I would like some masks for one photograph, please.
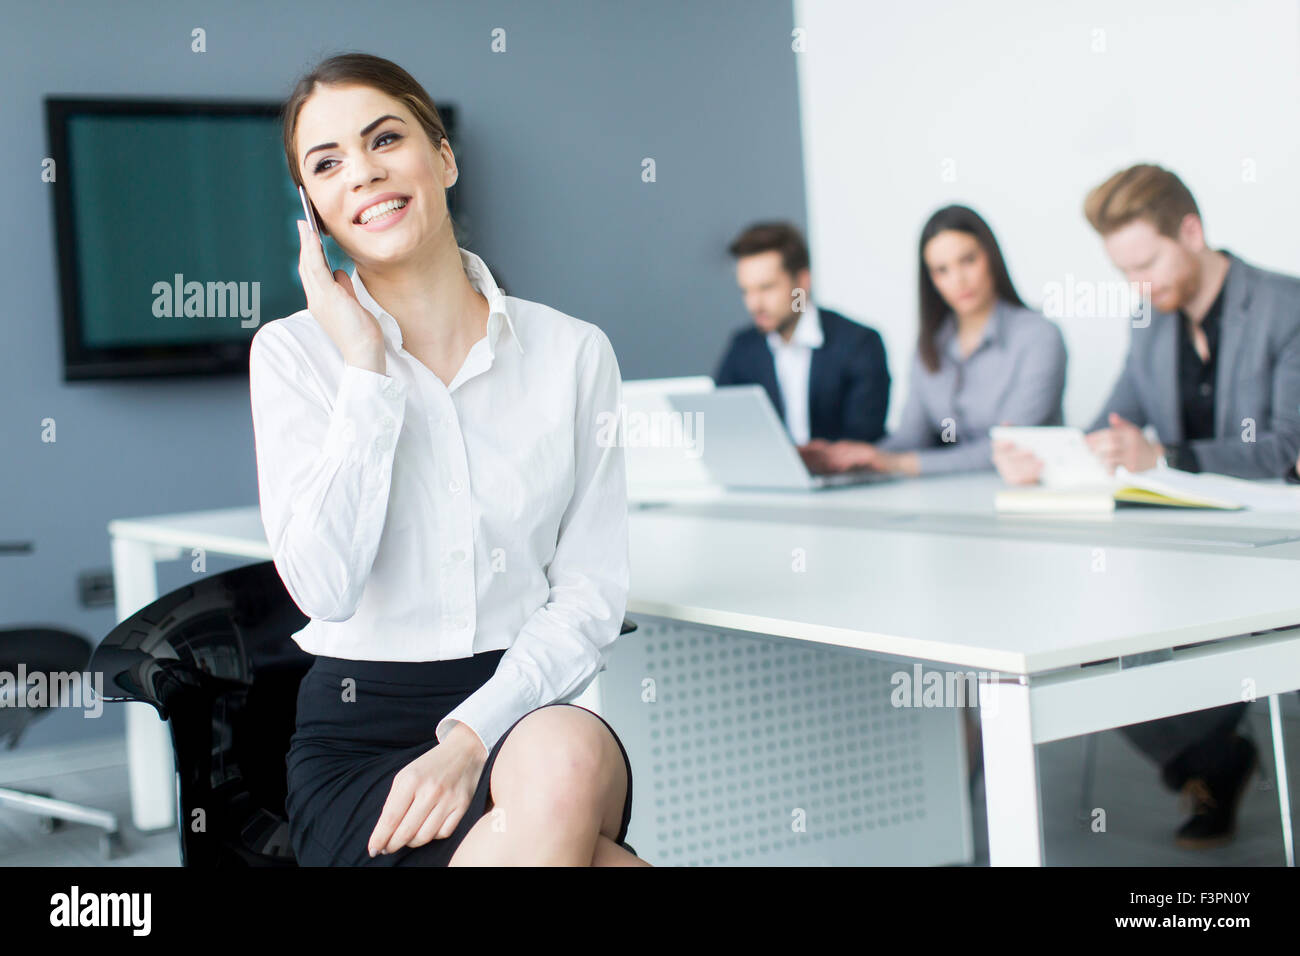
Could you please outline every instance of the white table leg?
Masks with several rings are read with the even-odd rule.
[[[1275,761],[1275,773],[1286,863],[1288,867],[1295,867],[1294,840],[1291,817],[1291,807],[1289,795],[1289,781],[1284,744],[1284,735],[1279,697],[1275,694],[1269,696],[1269,710]]]
[[[175,763],[168,725],[149,704],[135,702],[125,704],[128,770],[133,824],[138,830],[149,831],[173,826],[175,822]],[[111,542],[117,619],[121,621],[158,598],[155,555],[151,544],[114,537]]]
[[[990,857],[992,866],[1042,866],[1044,861],[1038,772],[1031,723],[1029,688],[1017,678],[1004,677],[1000,680],[981,681],[979,686]]]

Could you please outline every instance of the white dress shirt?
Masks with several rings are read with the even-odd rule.
[[[818,309],[815,305],[801,315],[787,343],[777,331],[769,332],[766,339],[773,356],[776,374],[785,410],[785,423],[795,445],[807,444],[810,435],[809,390],[812,352],[823,344],[823,336]]]
[[[606,655],[620,632],[630,586],[625,461],[618,415],[622,379],[611,343],[599,327],[541,304],[503,295],[480,257],[460,249],[468,279],[491,305],[485,337],[474,343],[450,386],[404,349],[398,322],[375,302],[354,269],[351,278],[360,303],[377,318],[385,337],[386,375],[345,364],[338,348],[306,309],[262,327],[251,342],[250,385],[261,515],[276,568],[309,623],[292,637],[306,652],[329,657],[387,661],[447,660],[508,647],[492,677],[431,729],[440,743],[456,720],[468,724],[489,751],[514,722],[534,708],[578,696],[605,665]]]

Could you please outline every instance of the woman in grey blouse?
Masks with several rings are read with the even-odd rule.
[[[915,475],[993,468],[989,428],[996,425],[1061,425],[1067,353],[1058,326],[1023,304],[1012,283],[995,237],[983,219],[971,209],[956,204],[937,210],[923,228],[919,245],[920,329],[907,398],[897,430],[876,444],[848,440],[825,442],[810,450],[821,470],[838,471],[861,468]]]

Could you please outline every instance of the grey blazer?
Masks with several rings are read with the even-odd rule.
[[[1300,279],[1251,266],[1223,249],[1231,262],[1225,284],[1215,382],[1215,438],[1188,442],[1204,471],[1246,478],[1279,478],[1292,468],[1300,451]],[[1183,444],[1178,369],[1177,313],[1152,312],[1149,326],[1133,328],[1128,354],[1121,375],[1090,430],[1107,427],[1110,411],[1142,427],[1152,425],[1163,443]]]

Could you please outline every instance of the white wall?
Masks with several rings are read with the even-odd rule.
[[[889,424],[901,410],[915,343],[917,240],[928,214],[950,201],[971,205],[987,219],[999,240],[1017,288],[1026,303],[1041,308],[1050,283],[1123,281],[1081,213],[1084,194],[1114,171],[1138,161],[1156,162],[1178,172],[1198,200],[1210,243],[1264,267],[1300,274],[1300,14],[1296,0],[1052,0],[1004,0],[983,4],[954,0],[896,3],[855,0],[794,0],[795,27],[804,29],[805,52],[797,53],[814,299],[878,329],[886,340],[894,382]],[[1065,404],[1066,423],[1086,425],[1103,403],[1128,347],[1125,318],[1065,317],[1059,319],[1070,357]]]

